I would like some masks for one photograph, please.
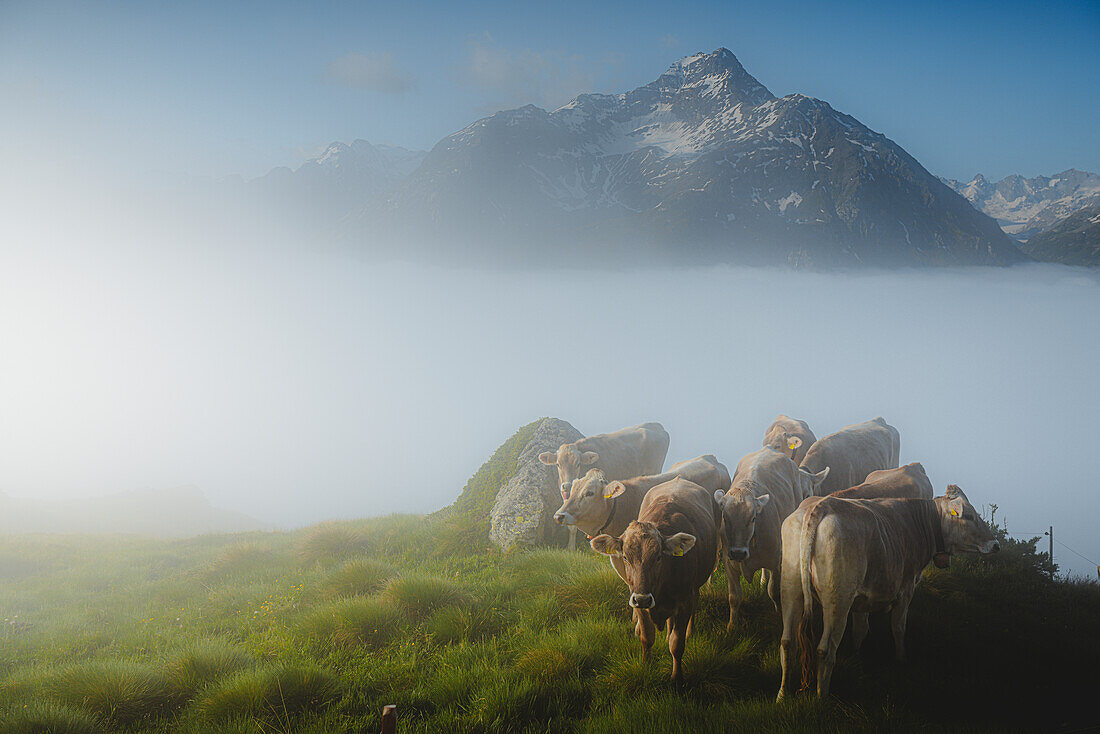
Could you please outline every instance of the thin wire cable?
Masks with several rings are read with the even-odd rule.
[[[1057,539],[1054,539],[1058,544],[1076,555],[1081,558],[1099,567],[1100,567],[1100,564],[1099,564],[1078,552]]]

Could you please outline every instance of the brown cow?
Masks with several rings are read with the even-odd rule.
[[[651,489],[644,498],[639,515],[618,538],[603,533],[590,541],[592,548],[602,553],[623,558],[630,592],[629,605],[636,610],[643,657],[647,657],[655,636],[655,628],[668,624],[668,645],[673,658],[672,681],[681,681],[683,677],[681,662],[686,640],[698,601],[699,590],[709,579],[715,566],[720,516],[711,492],[682,478],[677,478]]]
[[[560,487],[563,495],[568,492],[574,480],[579,478],[592,468],[601,469],[609,480],[622,480],[640,476],[659,474],[662,470],[670,440],[669,435],[660,423],[653,422],[622,429],[611,433],[591,436],[572,443],[563,444],[554,452],[547,451],[540,454],[538,458],[544,464],[557,466]]]
[[[723,514],[720,540],[724,550],[730,612],[727,630],[734,628],[742,598],[741,576],[751,579],[757,570],[764,571],[762,583],[766,584],[769,595],[778,610],[779,572],[782,558],[781,525],[784,519],[825,480],[829,473],[828,467],[816,476],[802,470],[786,455],[771,448],[766,447],[742,457],[729,490],[725,492],[718,490],[713,494]]]
[[[849,611],[867,612],[890,608],[897,659],[904,659],[904,639],[909,602],[923,570],[934,557],[938,561],[952,553],[974,551],[985,553],[999,551],[999,545],[988,525],[977,514],[961,489],[951,485],[944,496],[927,499],[887,499],[849,500],[833,496],[808,498],[783,523],[782,605],[783,627],[780,650],[782,681],[778,696],[781,700],[791,689],[791,663],[797,630],[802,652],[803,685],[808,685],[814,650],[809,634],[814,597],[821,601],[824,631],[817,647],[817,695],[826,696]]]
[[[762,447],[770,447],[788,456],[797,464],[801,463],[810,447],[817,439],[806,422],[781,414],[776,419],[766,431]]]
[[[850,488],[833,492],[831,495],[848,499],[867,499],[904,498],[933,499],[934,489],[922,465],[918,461],[898,468],[879,470],[870,473],[864,482]]]
[[[855,486],[864,482],[870,473],[876,470],[898,468],[900,452],[900,437],[898,431],[884,421],[880,416],[872,420],[846,427],[839,431],[817,440],[808,450],[800,465],[811,473],[816,473],[827,467],[831,469],[828,479],[816,490],[819,496]]]

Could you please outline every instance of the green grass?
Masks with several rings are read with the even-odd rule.
[[[830,701],[819,702],[803,694],[777,706],[779,619],[759,585],[747,582],[739,629],[726,634],[726,589],[721,570],[702,591],[694,632],[687,644],[684,685],[669,683],[671,660],[661,633],[649,661],[641,661],[626,602],[625,587],[601,555],[545,549],[502,555],[481,546],[454,554],[440,551],[459,536],[449,518],[393,517],[319,525],[292,533],[256,533],[167,541],[115,538],[29,536],[0,538],[0,732],[376,732],[383,704],[398,705],[402,732],[851,731],[902,729],[989,731],[1083,727],[1094,722],[1092,664],[1100,655],[1100,589],[1093,583],[1052,581],[1032,544],[1005,542],[1004,552],[987,559],[957,557],[949,570],[928,569],[910,611],[908,663],[895,663],[886,615],[873,615],[871,634],[858,657],[842,644]]]

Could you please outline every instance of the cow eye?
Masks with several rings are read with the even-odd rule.
[[[594,490],[589,490],[591,491],[586,492],[586,496],[589,497],[595,496],[594,495]]]

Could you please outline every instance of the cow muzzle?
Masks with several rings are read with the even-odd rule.
[[[995,540],[989,541],[991,542],[986,543],[980,548],[980,552],[984,554],[993,553],[999,552],[1000,548],[999,541]]]
[[[560,525],[574,525],[575,523],[573,516],[569,513],[560,511],[555,513],[554,518],[555,522]]]
[[[633,608],[642,609],[649,609],[653,607],[655,603],[654,598],[652,594],[643,594],[631,593],[629,600],[629,606]]]
[[[730,561],[744,561],[748,559],[750,554],[748,548],[744,547],[732,548],[728,550],[728,557]]]

